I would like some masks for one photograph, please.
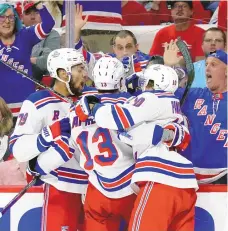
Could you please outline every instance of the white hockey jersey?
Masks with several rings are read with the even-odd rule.
[[[42,170],[46,174],[41,177],[43,181],[52,185],[56,188],[63,191],[78,193],[85,193],[88,181],[88,176],[79,165],[79,156],[73,157],[74,150],[71,150],[71,156],[61,156],[55,149],[51,147],[44,152],[40,153],[39,148],[37,145],[37,138],[43,127],[51,124],[55,121],[69,115],[71,104],[59,98],[48,90],[41,90],[29,96],[27,100],[24,101],[13,133],[10,140],[10,148],[15,158],[20,162],[28,161],[37,156],[38,156],[38,163]]]
[[[85,122],[81,122],[73,110],[70,116],[72,130],[71,137],[74,143],[74,149],[79,148],[81,152],[80,163],[81,167],[89,174],[89,182],[95,186],[104,196],[111,198],[121,198],[129,195],[133,193],[130,185],[135,163],[131,147],[123,143],[118,139],[116,131],[110,131],[107,129],[101,128],[97,126],[93,119],[89,119]],[[131,96],[127,93],[116,94],[105,94],[101,96],[101,102],[112,105],[116,104],[117,105],[126,101]]]
[[[132,184],[141,181],[152,181],[168,185],[179,188],[198,188],[197,182],[194,172],[192,163],[178,153],[173,151],[169,151],[165,145],[161,143],[155,146],[156,142],[156,130],[154,130],[155,124],[162,126],[170,122],[183,122],[183,117],[181,113],[179,100],[171,93],[160,91],[149,91],[143,93],[137,97],[133,98],[123,105],[97,105],[94,111],[95,120],[98,126],[105,128],[116,130],[128,130],[128,134],[132,139],[134,155],[136,159],[136,163],[132,179]]]

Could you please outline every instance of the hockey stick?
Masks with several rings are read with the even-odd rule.
[[[37,80],[30,76],[26,73],[20,70],[19,70],[15,67],[0,59],[0,63],[1,63],[8,67],[12,70],[20,74],[34,83],[39,86],[50,91],[60,98],[72,104],[73,104],[73,101],[66,97],[65,97],[57,92],[51,88],[43,84]]]
[[[193,62],[189,52],[188,49],[187,45],[178,37],[177,42],[176,41],[177,46],[182,54],[182,55],[184,58],[186,65],[187,72],[188,76],[188,79],[186,87],[181,100],[180,102],[181,106],[182,106],[185,101],[190,88],[194,80],[195,75]]]
[[[37,181],[40,176],[35,176],[37,177],[33,177],[35,178],[29,183],[14,197],[3,209],[0,213],[0,220],[4,214],[20,199],[31,187],[35,185]]]

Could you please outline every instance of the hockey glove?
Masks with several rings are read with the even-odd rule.
[[[162,140],[167,147],[174,147],[178,150],[184,151],[187,147],[189,145],[191,138],[188,129],[184,126],[177,123],[170,123],[164,126],[164,130]]]
[[[127,73],[134,74],[132,73],[137,73],[142,71],[141,66],[136,56],[137,55],[131,55],[133,56],[128,57],[130,56],[123,57],[122,62],[124,66],[125,72]]]
[[[126,74],[126,85],[128,89],[135,89],[139,87],[139,78],[142,74],[142,69],[140,63],[137,58],[136,55],[132,55],[131,57],[123,57],[122,62],[123,63]]]
[[[185,150],[185,149],[188,145],[190,140],[190,136],[185,126],[175,123],[170,123],[166,125],[163,127],[161,126],[148,123],[145,123],[141,125],[128,132],[118,132],[118,139],[127,144],[131,146],[134,145],[146,145],[150,146],[151,145],[155,146],[162,142],[168,147],[174,147],[180,150]],[[131,135],[132,131],[134,131],[134,135]],[[143,136],[140,134],[144,134]]]
[[[26,179],[28,183],[32,181],[34,177],[37,177],[37,180],[35,186],[39,186],[43,184],[44,183],[41,179],[40,181],[41,174],[38,171],[37,172],[35,168],[37,163],[37,158],[39,157],[36,157],[34,158],[30,160],[29,160],[26,173]]]
[[[95,96],[91,96],[93,95],[89,96],[84,96],[80,99],[76,105],[75,110],[76,115],[77,115],[82,122],[86,121],[91,114],[92,116],[92,113],[91,113],[94,107],[97,103],[100,103],[100,99]]]
[[[37,146],[40,152],[44,152],[46,150],[52,145],[53,141],[59,138],[61,137],[59,136],[69,136],[71,132],[71,128],[69,118],[64,118],[55,122],[51,125],[49,126],[45,126],[42,130],[37,139]]]

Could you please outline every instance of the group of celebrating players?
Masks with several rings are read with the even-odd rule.
[[[192,163],[177,152],[186,148],[190,140],[186,119],[181,112],[179,100],[174,94],[178,88],[178,76],[173,68],[159,64],[148,64],[145,70],[137,77],[140,89],[134,97],[127,90],[126,81],[127,72],[122,62],[114,57],[108,56],[100,58],[91,71],[96,90],[85,86],[88,73],[88,66],[81,52],[68,48],[63,48],[50,52],[47,63],[51,77],[55,78],[54,91],[42,90],[35,92],[24,101],[13,133],[10,140],[10,149],[17,160],[21,162],[28,162],[28,178],[39,176],[38,184],[44,184],[44,202],[42,214],[42,230],[86,230],[90,231],[145,230],[194,230],[194,207],[196,200],[196,190],[198,186]],[[135,62],[129,62],[129,70],[133,66]]]

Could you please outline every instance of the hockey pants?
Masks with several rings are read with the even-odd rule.
[[[195,189],[184,189],[172,187],[170,186],[152,182],[144,182],[139,184],[140,188],[139,194],[138,194],[131,217],[128,231],[194,231],[194,226],[195,204],[197,196],[196,195]]]
[[[81,194],[72,193],[61,191],[52,186],[48,184],[45,184],[44,199],[44,203],[42,211],[42,218],[41,231],[75,231],[79,230],[82,231],[84,214],[83,213],[83,207],[81,199]]]
[[[134,194],[121,198],[117,199],[108,198],[101,193],[93,185],[89,184],[86,195],[84,207],[85,213],[85,231],[126,231],[129,221],[132,209],[133,209],[135,198],[136,200],[136,195]]]

